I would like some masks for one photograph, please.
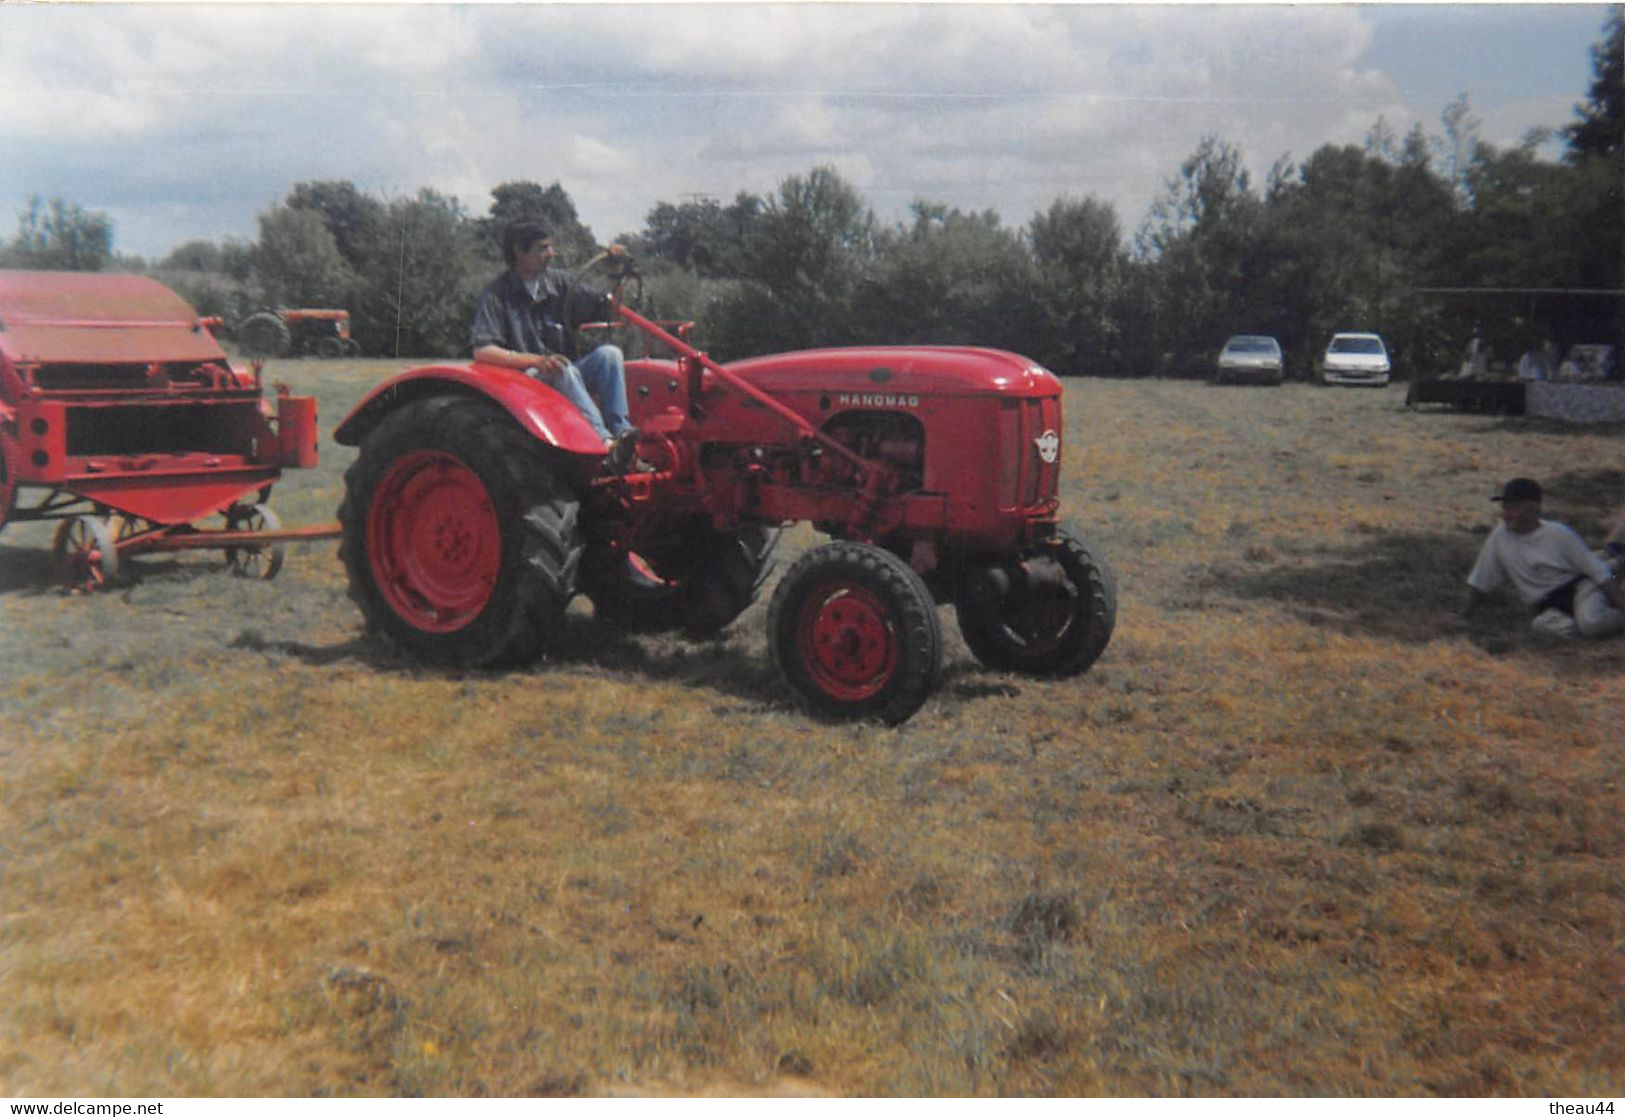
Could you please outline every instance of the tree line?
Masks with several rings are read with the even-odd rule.
[[[705,348],[722,358],[807,346],[876,343],[976,344],[1017,350],[1066,375],[1196,375],[1206,370],[1226,336],[1241,332],[1273,334],[1282,342],[1292,375],[1307,375],[1315,351],[1336,330],[1374,330],[1386,336],[1402,370],[1453,368],[1468,335],[1511,357],[1542,342],[1621,342],[1624,330],[1625,262],[1625,9],[1615,8],[1593,52],[1592,84],[1570,125],[1533,131],[1509,149],[1484,142],[1465,94],[1444,111],[1438,132],[1397,134],[1379,118],[1361,145],[1324,145],[1299,164],[1282,158],[1256,183],[1235,144],[1206,137],[1168,180],[1140,228],[1127,239],[1113,206],[1093,197],[1061,197],[1021,226],[1007,225],[996,211],[968,212],[920,199],[903,221],[882,224],[854,187],[828,166],[786,178],[772,194],[657,203],[638,232],[622,236],[642,272],[645,309],[657,317],[694,319]],[[365,353],[440,356],[464,353],[473,298],[501,267],[500,230],[519,217],[539,220],[552,231],[561,264],[582,263],[600,248],[563,186],[522,181],[499,185],[481,216],[435,190],[382,199],[343,181],[301,182],[260,218],[256,241],[192,241],[154,263],[115,257],[108,218],[59,199],[31,199],[0,265],[94,270],[114,266],[150,271],[206,312],[233,320],[260,306],[344,306]],[[1560,160],[1540,155],[1554,138],[1563,141]]]

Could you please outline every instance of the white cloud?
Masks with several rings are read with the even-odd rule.
[[[215,236],[234,205],[241,236],[253,236],[253,216],[299,180],[342,179],[395,194],[433,186],[481,211],[494,184],[517,179],[561,181],[600,237],[635,228],[654,204],[690,193],[770,192],[783,177],[834,164],[890,218],[916,197],[998,212],[1018,224],[1059,196],[1093,194],[1113,203],[1130,232],[1152,198],[1204,135],[1216,134],[1244,149],[1258,181],[1283,152],[1301,159],[1325,142],[1359,143],[1380,114],[1401,134],[1418,120],[1431,128],[1441,107],[1407,92],[1412,76],[1372,66],[1373,22],[1366,8],[1346,5],[1262,6],[816,5],[0,5],[0,208],[38,191],[114,213],[120,249],[153,253],[195,236]],[[1485,139],[1510,143],[1533,123],[1565,124],[1571,102],[1513,90],[1481,129]]]

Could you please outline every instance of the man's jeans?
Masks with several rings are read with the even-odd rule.
[[[1576,594],[1573,615],[1580,635],[1589,638],[1604,638],[1618,635],[1625,631],[1625,613],[1615,608],[1599,584],[1587,578],[1581,584]]]
[[[556,373],[538,372],[536,378],[556,389],[574,404],[607,444],[613,437],[631,426],[628,410],[623,353],[617,346],[605,344],[598,347],[574,364],[569,364]]]

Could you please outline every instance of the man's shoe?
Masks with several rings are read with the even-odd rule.
[[[613,437],[606,455],[606,464],[610,471],[617,474],[626,474],[637,460],[636,452],[639,436],[637,428],[629,427]]]

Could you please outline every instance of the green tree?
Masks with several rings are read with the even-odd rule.
[[[1259,329],[1274,333],[1287,351],[1290,365],[1299,374],[1305,373],[1331,333],[1354,328],[1381,331],[1393,349],[1414,358],[1438,308],[1413,296],[1413,288],[1430,278],[1455,229],[1456,201],[1450,186],[1432,168],[1429,143],[1417,129],[1400,142],[1375,131],[1364,147],[1325,145],[1295,170],[1273,173],[1255,246],[1257,263],[1249,301]]]
[[[112,259],[113,224],[105,213],[85,210],[76,204],[55,196],[47,201],[36,195],[31,195],[24,210],[19,213],[17,231],[10,242],[0,253],[0,263],[14,267],[48,270],[101,271]]]
[[[177,292],[201,314],[221,316],[232,323],[247,314],[261,301],[254,298],[248,282],[252,274],[252,247],[233,240],[218,242],[199,239],[187,242],[173,249],[151,270],[154,276]]]
[[[711,318],[717,351],[738,354],[840,342],[854,337],[852,310],[860,279],[873,261],[877,222],[858,194],[833,168],[821,167],[804,176],[793,176],[783,181],[776,196],[763,201],[744,244],[743,282],[718,302]]]
[[[714,199],[700,199],[678,204],[662,202],[648,213],[637,247],[639,252],[710,277],[734,277],[740,274],[744,261],[744,245],[752,223],[760,209],[760,199],[742,192],[730,206],[724,206]]]
[[[1439,173],[1455,190],[1460,201],[1469,205],[1471,200],[1471,184],[1469,180],[1469,171],[1478,141],[1478,131],[1481,121],[1472,114],[1468,94],[1462,93],[1445,108],[1441,115],[1442,135],[1433,137],[1432,142]]]
[[[1130,371],[1132,360],[1122,347],[1120,317],[1124,310],[1126,256],[1117,214],[1110,204],[1091,197],[1079,200],[1062,198],[1031,220],[1028,233],[1045,320],[1032,339],[1033,354],[1048,367],[1065,373]]]
[[[1465,175],[1473,201],[1468,224],[1470,236],[1459,261],[1460,283],[1471,286],[1536,288],[1578,286],[1578,252],[1588,233],[1572,214],[1574,176],[1572,168],[1539,158],[1537,147],[1542,137],[1535,135],[1518,146],[1504,151],[1480,142]]]
[[[1616,157],[1625,152],[1625,6],[1615,5],[1604,29],[1604,39],[1592,47],[1593,79],[1587,100],[1575,108],[1579,119],[1566,129],[1570,158],[1577,161],[1593,156]]]
[[[966,213],[942,205],[916,201],[911,224],[876,234],[873,259],[858,281],[850,316],[852,340],[871,342],[962,344],[1012,348],[1030,343],[1040,323],[1037,285],[1031,258],[1018,233],[1003,227],[996,212]]]
[[[599,248],[590,229],[581,223],[573,200],[557,181],[546,188],[528,180],[500,184],[491,191],[492,201],[487,216],[473,223],[481,258],[499,266],[502,262],[501,244],[504,231],[510,223],[522,220],[536,221],[548,229],[560,261],[567,266],[578,266],[595,254]]]
[[[290,209],[310,211],[320,215],[327,227],[340,254],[352,268],[360,267],[366,246],[379,235],[379,227],[385,218],[385,204],[378,199],[364,193],[349,181],[314,181],[297,183],[284,201]]]
[[[1577,282],[1586,288],[1625,289],[1625,7],[1615,6],[1604,30],[1604,38],[1593,49],[1593,78],[1587,100],[1576,108],[1580,119],[1567,129],[1567,160],[1573,168],[1572,214],[1586,235],[1578,239]],[[1591,308],[1592,320],[1576,324],[1576,329],[1590,329],[1615,339],[1625,338],[1625,300],[1619,299]]]
[[[185,270],[206,272],[223,270],[222,263],[223,254],[220,245],[208,240],[191,240],[170,251],[159,264],[161,268],[175,270]]]
[[[267,302],[284,307],[348,306],[354,294],[357,275],[343,256],[322,214],[309,209],[296,209],[282,203],[259,217],[260,234],[255,255],[255,274]]]
[[[487,265],[476,257],[466,217],[456,200],[426,188],[413,197],[389,201],[374,236],[360,248],[362,269],[354,311],[356,333],[364,351],[391,355],[444,356],[467,354],[469,324],[478,290],[487,279]]]
[[[1186,375],[1205,372],[1213,353],[1230,333],[1258,330],[1248,299],[1251,281],[1265,263],[1259,259],[1258,232],[1263,204],[1253,190],[1239,149],[1214,137],[1204,138],[1155,202],[1135,241],[1142,257],[1154,263],[1156,277],[1152,337],[1160,369]]]

